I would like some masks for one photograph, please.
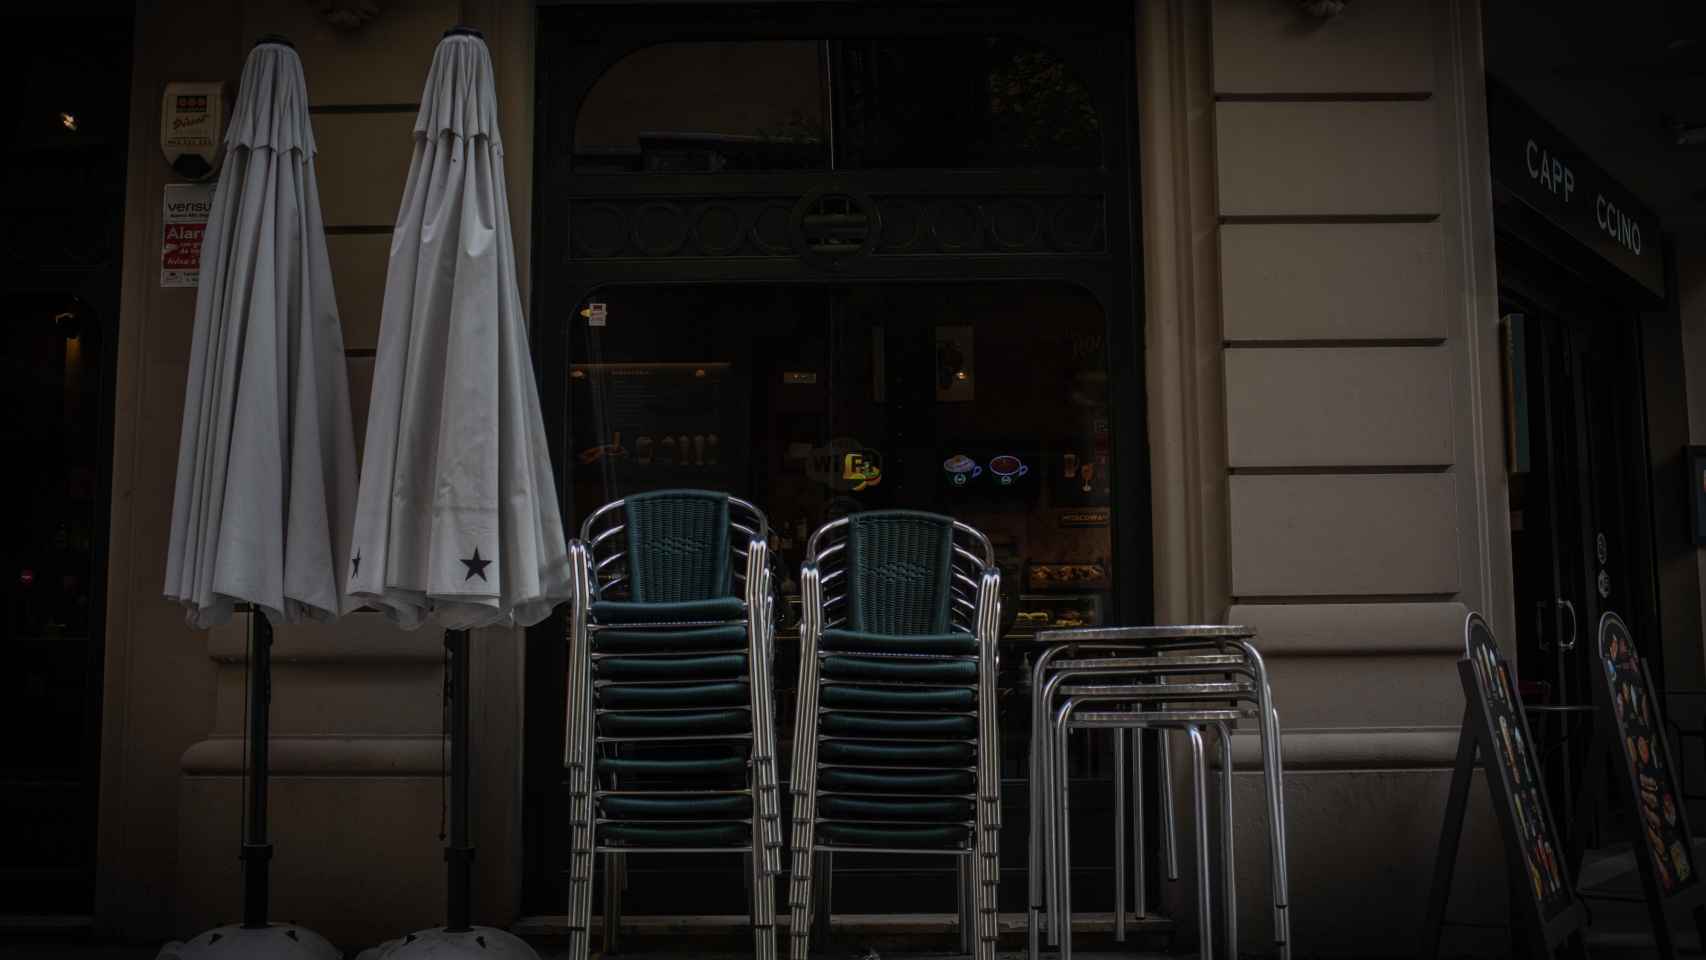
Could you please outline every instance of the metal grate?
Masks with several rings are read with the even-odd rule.
[[[806,252],[818,258],[841,259],[867,252],[875,232],[875,219],[868,205],[852,195],[831,193],[808,200],[799,219],[800,233]]]

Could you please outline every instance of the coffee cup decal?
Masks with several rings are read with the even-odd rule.
[[[944,461],[943,468],[949,475],[954,486],[963,486],[982,474],[983,468],[964,454],[958,454]]]
[[[999,482],[1003,485],[1011,485],[1014,480],[1027,474],[1029,468],[1015,456],[1005,454],[992,458],[989,462],[990,471],[997,476]]]

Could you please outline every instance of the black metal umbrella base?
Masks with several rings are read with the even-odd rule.
[[[156,960],[342,960],[343,954],[320,935],[298,925],[280,923],[260,928],[246,928],[240,925],[230,925],[206,932],[184,942],[170,942],[163,947]]]
[[[503,930],[477,926],[465,931],[454,932],[441,928],[425,930],[362,952],[356,960],[461,960],[465,958],[485,960],[539,960],[538,955],[526,942]]]

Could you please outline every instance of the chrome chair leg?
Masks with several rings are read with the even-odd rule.
[[[999,882],[998,844],[1001,819],[1000,798],[999,719],[996,688],[998,655],[999,577],[994,570],[985,570],[979,590],[977,633],[979,645],[977,710],[978,720],[977,768],[974,831],[967,860],[972,889],[973,946],[978,960],[991,960],[998,936],[997,889]]]
[[[1214,957],[1213,942],[1214,938],[1211,894],[1212,882],[1212,866],[1210,858],[1206,771],[1204,742],[1201,730],[1195,726],[1186,726],[1191,753],[1191,760],[1197,864],[1198,908],[1198,927],[1201,957],[1205,960]]]
[[[780,834],[779,789],[775,768],[775,734],[770,696],[773,691],[768,666],[768,645],[762,620],[755,620],[757,636],[753,646],[750,674],[750,704],[753,727],[752,766],[749,783],[755,802],[753,827],[761,867],[773,876],[780,872]]]
[[[1282,960],[1290,960],[1289,907],[1289,889],[1285,834],[1283,767],[1279,718],[1273,704],[1272,693],[1262,656],[1248,640],[1232,644],[1247,660],[1257,690],[1258,724],[1261,742],[1267,809],[1271,888],[1274,922],[1274,940]]]
[[[752,852],[746,856],[750,889],[751,922],[753,927],[755,960],[775,960],[775,936],[776,916],[774,897],[775,879],[765,864],[766,841],[756,818],[752,830]],[[759,807],[760,801],[754,797],[754,808]]]
[[[569,955],[573,960],[586,960],[590,953],[590,892],[595,865],[586,813],[590,802],[591,761],[586,726],[590,721],[589,692],[590,633],[587,626],[587,610],[591,600],[591,585],[585,548],[578,540],[570,544],[570,574],[574,596],[567,650],[568,669],[565,714],[564,762],[567,769],[570,797],[569,810],[570,884],[567,908],[570,932]]]
[[[1136,916],[1140,918],[1147,914],[1147,865],[1145,839],[1144,749],[1145,729],[1139,728],[1132,731],[1130,739],[1132,814],[1133,902]]]
[[[1042,881],[1044,870],[1042,862],[1042,836],[1041,795],[1044,785],[1038,771],[1037,759],[1040,747],[1038,739],[1033,735],[1030,745],[1028,763],[1030,775],[1027,785],[1029,799],[1027,812],[1029,827],[1027,838],[1027,960],[1040,960],[1043,906]]]
[[[1043,767],[1047,758],[1045,718],[1049,708],[1042,695],[1047,663],[1055,657],[1055,650],[1041,653],[1031,667],[1031,731],[1028,762],[1029,776],[1028,789],[1030,793],[1027,872],[1028,894],[1027,931],[1027,960],[1040,960],[1041,940],[1045,902],[1044,886],[1048,870],[1046,859],[1052,849],[1044,836],[1049,821],[1044,812],[1049,793]],[[1051,924],[1050,942],[1054,943]]]
[[[1053,775],[1052,791],[1056,799],[1057,814],[1053,816],[1056,856],[1053,871],[1056,889],[1053,901],[1056,919],[1050,932],[1058,937],[1059,960],[1071,960],[1072,942],[1070,836],[1069,811],[1070,780],[1067,769],[1068,728],[1065,723],[1066,713],[1064,709],[1058,713],[1052,732],[1053,750]]]
[[[810,827],[796,819],[795,832],[795,846],[792,852],[793,867],[789,879],[789,960],[806,960],[809,951],[811,898],[813,883],[811,867],[813,858],[809,838],[802,838],[801,833],[809,834]],[[801,805],[802,797],[796,796],[796,809]]]
[[[751,546],[748,558],[747,614],[749,619],[750,679],[752,692],[753,744],[752,786],[758,801],[759,812],[754,822],[754,831],[762,837],[762,864],[771,875],[781,873],[781,847],[780,790],[776,759],[776,726],[774,716],[772,668],[774,629],[768,600],[771,587],[766,548],[761,540]]]
[[[1234,810],[1234,769],[1231,745],[1231,731],[1227,724],[1217,724],[1221,791],[1220,808],[1223,933],[1226,956],[1231,960],[1237,960],[1237,915],[1236,894]]]
[[[793,773],[795,796],[795,814],[794,875],[791,879],[790,917],[790,960],[807,960],[815,919],[814,908],[820,908],[820,874],[827,866],[815,846],[816,793],[815,786],[815,763],[818,720],[816,705],[817,679],[816,651],[802,643],[795,737],[797,765]]]
[[[1046,794],[1047,841],[1049,845],[1049,874],[1046,879],[1049,890],[1049,946],[1056,946],[1063,951],[1071,949],[1070,876],[1062,866],[1069,862],[1066,853],[1066,802],[1071,785],[1070,772],[1071,759],[1065,754],[1068,743],[1065,726],[1059,724],[1062,716],[1057,716],[1051,703],[1051,714],[1044,736],[1047,751]]]
[[[980,879],[986,899],[984,904],[983,921],[985,928],[984,939],[993,951],[1000,938],[999,903],[999,892],[1001,876],[1000,863],[1000,825],[998,821],[984,834],[985,848],[981,855],[983,875]]]
[[[1274,835],[1273,844],[1277,851],[1274,869],[1277,875],[1278,899],[1276,934],[1281,960],[1291,960],[1289,897],[1289,872],[1286,840],[1284,794],[1284,771],[1280,720],[1277,710],[1270,706],[1269,713],[1272,746],[1274,790],[1273,813],[1269,829]]]
[[[803,936],[805,910],[809,909],[811,869],[811,850],[810,825],[804,811],[805,797],[802,791],[796,789],[793,793],[794,818],[791,831],[790,850],[791,868],[788,873],[787,890],[787,906],[789,910],[791,939]]]
[[[1176,816],[1173,792],[1172,758],[1169,732],[1163,728],[1158,734],[1160,790],[1161,844],[1167,870],[1167,880],[1177,882],[1180,877],[1179,863],[1175,832]]]
[[[1044,864],[1042,883],[1046,891],[1043,898],[1046,915],[1047,946],[1058,948],[1060,944],[1061,920],[1061,886],[1059,872],[1060,847],[1059,824],[1056,807],[1059,801],[1057,770],[1059,763],[1056,758],[1056,733],[1051,724],[1045,722],[1038,732],[1035,747],[1040,753],[1039,773],[1040,813],[1039,832],[1042,836],[1039,842]],[[1045,705],[1045,710],[1052,712],[1052,705]]]
[[[1114,850],[1115,854],[1114,875],[1114,940],[1123,943],[1126,939],[1126,794],[1126,775],[1127,729],[1113,730],[1114,790]]]
[[[801,584],[804,603],[799,660],[790,789],[794,795],[791,850],[792,870],[788,883],[789,931],[789,960],[807,960],[810,945],[815,878],[814,871],[818,866],[815,845],[815,771],[818,722],[816,704],[819,583],[816,568],[808,564],[802,569]]]
[[[572,725],[575,740],[567,746],[580,761],[578,788],[571,787],[571,879],[569,904],[570,960],[587,960],[591,952],[591,906],[596,864],[593,799],[592,714],[588,687],[583,682],[574,693],[575,713]],[[587,677],[587,653],[584,643],[577,653],[580,677]]]
[[[996,911],[996,888],[983,875],[975,861],[984,859],[989,838],[985,838],[974,846],[968,861],[973,867],[968,873],[972,880],[971,909],[974,915],[972,953],[974,960],[994,960],[998,931]]]
[[[593,767],[594,737],[595,732],[590,695],[582,698],[581,749],[587,760],[586,796],[581,801],[580,822],[576,827],[581,839],[585,873],[578,891],[576,910],[582,926],[586,933],[583,946],[590,951],[590,928],[594,882],[593,875],[597,859],[596,808],[593,796],[596,772]],[[575,960],[586,960],[584,955]]]
[[[1045,852],[1043,881],[1045,889],[1044,904],[1046,916],[1047,946],[1058,948],[1060,943],[1061,919],[1061,895],[1059,869],[1060,850],[1059,821],[1055,813],[1055,807],[1059,800],[1058,767],[1056,756],[1057,730],[1052,726],[1052,704],[1049,719],[1041,728],[1037,743],[1043,755],[1040,768],[1043,844]]]

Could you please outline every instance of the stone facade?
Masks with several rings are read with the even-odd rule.
[[[1462,705],[1453,665],[1466,610],[1481,610],[1502,638],[1513,634],[1510,543],[1505,497],[1496,287],[1479,5],[1475,0],[1355,0],[1338,20],[1317,23],[1290,0],[1145,0],[1137,13],[1144,312],[1157,619],[1247,623],[1261,630],[1284,720],[1295,942],[1299,952],[1373,956],[1406,950],[1422,916]],[[388,248],[420,83],[441,30],[459,21],[485,30],[497,69],[515,237],[526,290],[532,204],[533,10],[527,0],[383,2],[374,21],[354,31],[331,26],[307,0],[139,4],[114,471],[98,900],[99,926],[131,939],[166,939],[225,922],[239,912],[238,815],[242,757],[244,626],[192,633],[160,592],[194,291],[161,289],[154,277],[161,189],[170,177],[153,143],[161,85],[171,79],[236,79],[249,42],[265,32],[290,35],[301,54],[314,107],[320,185],[349,357],[359,447]],[[361,946],[441,917],[440,637],[392,630],[378,616],[354,615],[333,628],[279,628],[276,646],[273,807],[275,916],[296,918],[338,942]],[[520,911],[522,638],[497,631],[475,640],[477,918],[508,925]],[[1504,884],[1489,811],[1478,798],[1456,889],[1455,919],[1497,922]],[[1266,855],[1258,819],[1238,824],[1244,944],[1267,937]],[[1691,356],[1701,355],[1699,282],[1683,287]],[[1256,796],[1254,741],[1239,743],[1241,793]]]

